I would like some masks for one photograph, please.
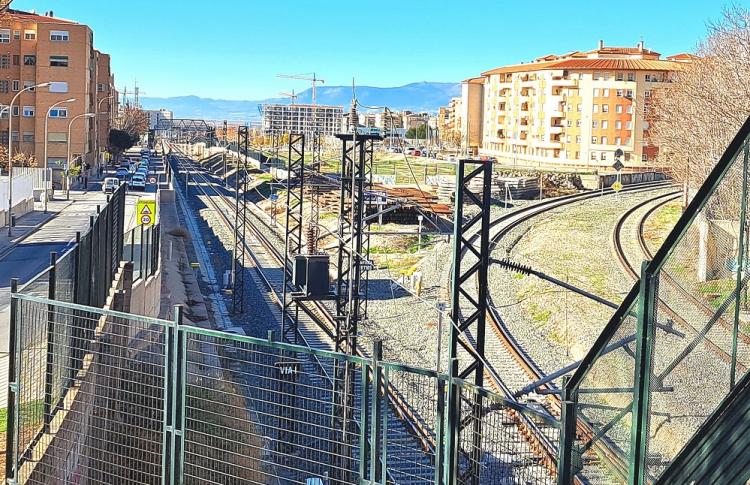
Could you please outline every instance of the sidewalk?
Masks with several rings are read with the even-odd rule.
[[[71,201],[60,200],[48,201],[48,210],[45,215],[43,208],[43,203],[36,201],[34,210],[24,215],[16,220],[16,225],[11,230],[11,236],[8,235],[8,225],[0,226],[0,260],[11,249],[32,233],[37,230],[44,224],[56,216],[75,201]]]

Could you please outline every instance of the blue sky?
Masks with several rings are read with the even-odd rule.
[[[277,73],[297,74],[315,71],[329,85],[351,85],[352,76],[359,85],[396,86],[419,81],[457,81],[499,65],[527,61],[544,54],[593,49],[600,38],[608,45],[635,45],[642,36],[647,46],[665,55],[692,50],[706,33],[706,22],[719,18],[723,0],[633,0],[625,2],[607,0],[554,2],[545,0],[504,1],[380,0],[374,2],[327,0],[126,0],[14,0],[13,8],[42,11],[53,10],[56,16],[76,20],[93,27],[97,49],[112,54],[117,86],[133,86],[136,78],[145,96],[195,95],[214,98],[255,100],[276,95],[280,91],[305,90],[310,83],[275,78]],[[734,2],[749,7],[750,0]]]

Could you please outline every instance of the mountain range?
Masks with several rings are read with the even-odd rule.
[[[186,118],[216,120],[226,119],[233,121],[257,121],[260,117],[258,106],[267,103],[289,104],[292,100],[286,97],[255,100],[229,100],[205,98],[194,96],[181,96],[177,97],[140,97],[141,105],[148,110],[165,108],[173,112],[175,118]],[[440,106],[446,106],[452,97],[461,96],[461,83],[431,82],[419,82],[397,87],[383,87],[357,86],[356,93],[359,103],[364,106],[386,106],[392,110],[408,110],[420,112],[436,112]],[[316,89],[316,104],[339,105],[348,110],[352,97],[352,88],[345,86],[321,86]],[[308,89],[297,94],[296,104],[312,103],[312,88]]]

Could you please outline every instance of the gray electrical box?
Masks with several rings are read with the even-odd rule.
[[[295,287],[299,289],[306,297],[315,298],[322,298],[328,296],[330,288],[329,271],[329,256],[326,254],[319,254],[315,255],[295,255],[293,271],[293,280]]]

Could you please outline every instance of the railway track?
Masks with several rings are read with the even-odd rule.
[[[435,480],[430,474],[435,470],[430,455],[434,454],[434,438],[429,427],[407,402],[396,386],[390,383],[387,391],[389,400],[388,413],[388,461],[389,479],[401,484],[422,484]],[[283,272],[277,271],[283,267],[283,241],[279,236],[274,242],[256,226],[265,226],[272,236],[277,234],[258,215],[251,211],[247,214],[253,222],[246,224],[245,251],[257,269],[257,274],[268,291],[269,306],[277,309],[280,322],[281,295],[284,283]],[[334,351],[335,321],[326,307],[319,302],[312,301],[301,303],[298,324],[298,344],[315,349]],[[189,170],[189,175],[202,181],[195,186],[204,200],[230,230],[235,231],[230,215],[234,210],[234,199],[220,190],[220,184],[208,176],[203,169],[183,154],[178,169],[183,172]],[[334,386],[334,370],[331,364],[316,358],[315,365],[329,388]],[[367,352],[360,348],[358,354],[362,357],[367,357]],[[356,377],[355,381],[358,391],[360,379]]]
[[[488,297],[488,319],[489,329],[496,338],[485,340],[485,359],[492,369],[484,371],[487,382],[499,393],[516,402],[521,402],[513,391],[527,384],[544,378],[545,374],[514,337],[496,309],[490,293]],[[593,191],[551,199],[525,207],[491,221],[490,235],[491,239],[490,251],[515,228],[528,220],[555,209],[594,198],[614,194],[611,188],[603,191]],[[544,464],[552,475],[556,475],[556,464],[558,443],[541,428],[527,428],[528,423],[518,420],[518,425],[523,429],[529,443],[541,455]],[[621,455],[603,444],[599,444],[596,452],[607,461],[609,467],[616,468],[616,472],[621,475],[626,472],[627,463],[623,459]],[[543,399],[532,398],[532,402],[543,406],[552,416],[559,417],[561,406],[559,398],[556,394],[549,394]],[[628,186],[622,191],[630,193],[656,190],[670,186],[669,182],[657,182]],[[585,423],[578,423],[579,432],[586,436],[593,436],[593,430]],[[554,393],[555,387],[550,383],[543,388]],[[478,233],[467,238],[471,242],[477,241]],[[577,484],[586,482],[576,477]]]
[[[717,320],[718,325],[706,330],[704,323],[714,317],[714,310],[681,285],[668,271],[662,271],[659,276],[660,292],[666,292],[667,298],[659,298],[658,309],[670,319],[691,338],[701,343],[726,363],[731,363],[733,323],[722,317]],[[659,209],[680,196],[679,191],[645,201],[623,214],[619,220],[613,232],[613,244],[617,258],[625,271],[634,281],[640,277],[639,271],[627,255],[622,244],[622,232],[627,221],[639,210],[651,205],[637,221],[637,241],[643,260],[651,260],[653,255],[645,236],[645,223]],[[742,355],[750,355],[750,336],[742,332],[738,332],[738,352]],[[742,374],[748,370],[747,366],[738,361],[737,370]],[[682,306],[679,310],[665,300],[672,302],[679,300]],[[686,310],[695,318],[685,318]]]

